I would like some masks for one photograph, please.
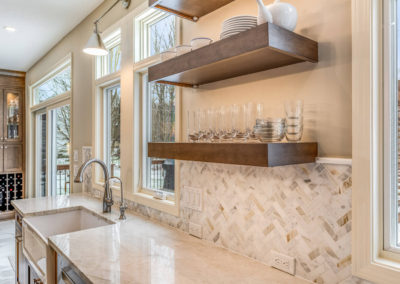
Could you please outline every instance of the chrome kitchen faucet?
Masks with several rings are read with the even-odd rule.
[[[93,163],[96,163],[100,165],[103,170],[104,174],[105,181],[104,183],[104,187],[103,208],[103,212],[105,213],[109,213],[111,212],[111,208],[113,204],[112,191],[110,185],[109,187],[110,175],[108,169],[105,163],[102,161],[98,159],[92,159],[87,161],[86,161],[79,169],[75,179],[74,180],[75,183],[82,183],[83,181],[83,174],[86,168]]]

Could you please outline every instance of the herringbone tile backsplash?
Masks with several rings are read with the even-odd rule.
[[[203,238],[220,246],[268,264],[271,259],[271,251],[273,250],[295,257],[297,261],[296,268],[296,275],[316,283],[362,283],[357,279],[351,279],[351,193],[352,183],[350,166],[311,164],[270,168],[264,168],[192,162],[180,162],[181,201],[185,194],[185,186],[195,187],[203,190],[203,211],[197,211],[181,206],[181,216],[178,218],[129,201],[130,208],[146,216],[187,232],[190,221],[202,225],[203,230]]]

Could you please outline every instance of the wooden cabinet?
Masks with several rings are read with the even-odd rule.
[[[22,172],[22,161],[23,159],[22,154],[23,150],[22,148],[22,144],[5,144],[4,146],[0,146],[0,157],[4,157],[0,161],[0,169],[2,169],[2,172],[8,173],[15,172]]]
[[[0,140],[4,142],[22,142],[22,133],[23,111],[22,105],[23,101],[23,90],[19,89],[3,89],[2,97],[0,97],[1,102],[0,109],[0,115],[2,113],[0,120],[1,125],[2,129],[0,129]]]
[[[24,151],[24,99],[25,77],[25,73],[0,70],[0,173],[23,173]]]

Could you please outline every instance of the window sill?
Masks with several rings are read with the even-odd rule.
[[[138,193],[131,194],[133,198],[132,197],[133,201],[145,206],[170,214],[174,216],[179,216],[179,208],[177,204],[175,202],[167,200],[158,200],[153,197],[153,196],[143,193],[137,192]]]
[[[179,206],[174,201],[166,200],[159,200],[148,194],[138,192],[133,194],[124,190],[124,196],[125,200],[132,201],[140,204],[163,212],[174,216],[179,217]],[[119,200],[120,196],[120,192],[119,187],[116,188],[112,187],[113,190],[116,189],[116,191],[113,191],[114,200]],[[93,183],[92,185],[94,189],[104,192],[104,186],[98,183]]]

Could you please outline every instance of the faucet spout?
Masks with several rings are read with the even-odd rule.
[[[112,191],[109,185],[110,174],[106,165],[104,162],[98,159],[91,159],[82,164],[82,165],[79,169],[74,180],[75,183],[82,183],[83,181],[83,175],[87,167],[92,164],[95,163],[99,164],[103,170],[105,180],[104,187],[103,208],[103,213],[107,213],[111,212],[111,207],[113,204]]]

